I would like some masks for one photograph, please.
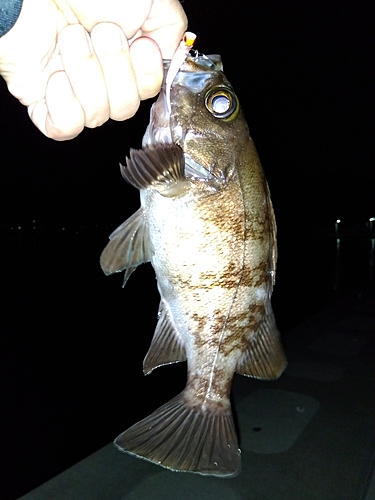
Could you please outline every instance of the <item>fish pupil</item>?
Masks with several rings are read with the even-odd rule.
[[[212,108],[215,113],[221,114],[226,112],[229,110],[231,103],[228,97],[227,97],[223,95],[219,95],[212,98]]]

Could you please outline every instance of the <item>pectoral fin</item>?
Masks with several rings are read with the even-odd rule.
[[[148,228],[143,209],[141,207],[137,212],[116,229],[110,236],[110,241],[103,251],[100,258],[100,262],[103,272],[107,275],[122,271],[126,269],[124,284],[130,275],[136,268],[140,264],[150,261],[152,252]]]
[[[186,355],[183,341],[179,334],[173,325],[166,309],[162,301],[161,301],[159,309],[159,318],[150,348],[144,360],[143,367],[144,372],[146,375],[150,373],[157,367],[186,360]]]
[[[176,196],[186,191],[186,181],[184,173],[185,165],[184,154],[181,148],[173,144],[147,147],[141,150],[130,150],[130,158],[126,158],[126,166],[120,165],[122,175],[124,179],[139,190],[151,188],[157,190],[161,195],[169,197]]]
[[[270,380],[278,378],[282,373],[286,367],[287,363],[283,347],[281,343],[280,333],[277,327],[271,305],[269,304],[264,318],[257,331],[250,337],[247,348],[239,360],[236,369],[237,373],[247,376],[262,379]]]

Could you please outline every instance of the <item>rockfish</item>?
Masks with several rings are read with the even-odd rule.
[[[121,166],[122,176],[140,191],[141,208],[114,232],[100,259],[102,268],[106,275],[125,270],[125,282],[139,264],[150,262],[154,268],[161,299],[156,329],[143,366],[146,375],[159,366],[187,360],[187,383],[183,392],[117,437],[114,445],[119,449],[175,471],[188,471],[206,475],[229,477],[237,475],[241,467],[240,452],[230,404],[230,391],[234,373],[262,379],[275,379],[284,371],[286,361],[271,305],[271,295],[275,279],[277,251],[275,219],[267,183],[236,94],[223,72],[220,56],[206,56],[190,50],[172,78],[165,77],[160,95],[152,107],[150,121],[144,137],[141,150],[132,150],[125,166]],[[165,63],[166,73],[170,64]]]

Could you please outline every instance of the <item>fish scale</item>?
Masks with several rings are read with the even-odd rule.
[[[181,56],[181,50],[172,63],[173,75],[168,71],[169,65],[165,64],[166,77],[158,99],[152,108],[142,150],[132,151],[126,165],[121,167],[123,177],[140,191],[141,208],[113,234],[101,257],[101,265],[106,275],[125,270],[125,282],[140,263],[152,262],[161,299],[156,330],[144,362],[144,373],[149,374],[157,367],[187,360],[187,383],[183,392],[117,437],[114,444],[118,449],[172,470],[224,477],[235,477],[241,469],[241,457],[231,410],[230,393],[234,373],[271,380],[277,378],[285,369],[286,361],[271,305],[271,295],[274,284],[276,265],[276,226],[269,191],[257,153],[236,95],[224,74],[219,56],[205,56],[195,52]]]

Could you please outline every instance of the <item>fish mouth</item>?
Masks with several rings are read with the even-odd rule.
[[[159,95],[156,101],[152,106],[150,112],[150,120],[142,141],[142,147],[153,146],[157,144],[168,145],[173,144],[170,120],[171,116],[170,110],[168,109],[166,97],[166,77],[171,61],[172,60],[163,60],[164,72],[164,77]]]
[[[159,144],[165,145],[175,144],[185,150],[184,145],[187,133],[179,124],[172,127],[171,120],[171,106],[169,94],[170,90],[166,88],[168,80],[171,87],[173,82],[178,82],[195,93],[200,92],[204,86],[207,78],[214,72],[223,70],[221,56],[217,54],[213,54],[207,56],[192,49],[189,54],[179,68],[175,75],[170,76],[169,73],[173,60],[163,60],[164,75],[161,90],[157,100],[152,106],[150,113],[150,121],[142,142],[143,147]]]
[[[162,89],[159,96],[158,100],[152,105],[150,113],[150,121],[142,141],[142,147],[153,146],[157,144],[163,144],[168,145],[173,144],[170,122],[170,113],[167,108],[166,103],[165,96],[161,95],[166,92]]]
[[[164,72],[164,76],[162,86],[158,97],[156,101],[152,106],[150,112],[150,120],[142,141],[142,147],[150,147],[158,145],[170,145],[174,144],[178,146],[183,150],[185,159],[185,173],[188,177],[195,178],[199,178],[203,180],[212,180],[214,176],[212,172],[191,157],[186,151],[185,143],[194,133],[181,125],[174,123],[172,127],[171,112],[171,106],[168,102],[166,84],[168,72],[171,64],[171,60],[163,60]],[[190,55],[186,59],[179,69],[173,81],[185,86],[195,93],[201,91],[205,84],[207,77],[208,79],[213,71],[222,71],[221,57],[218,54],[206,56],[195,51],[191,51]],[[192,61],[200,66],[200,71],[193,71],[190,65]]]

